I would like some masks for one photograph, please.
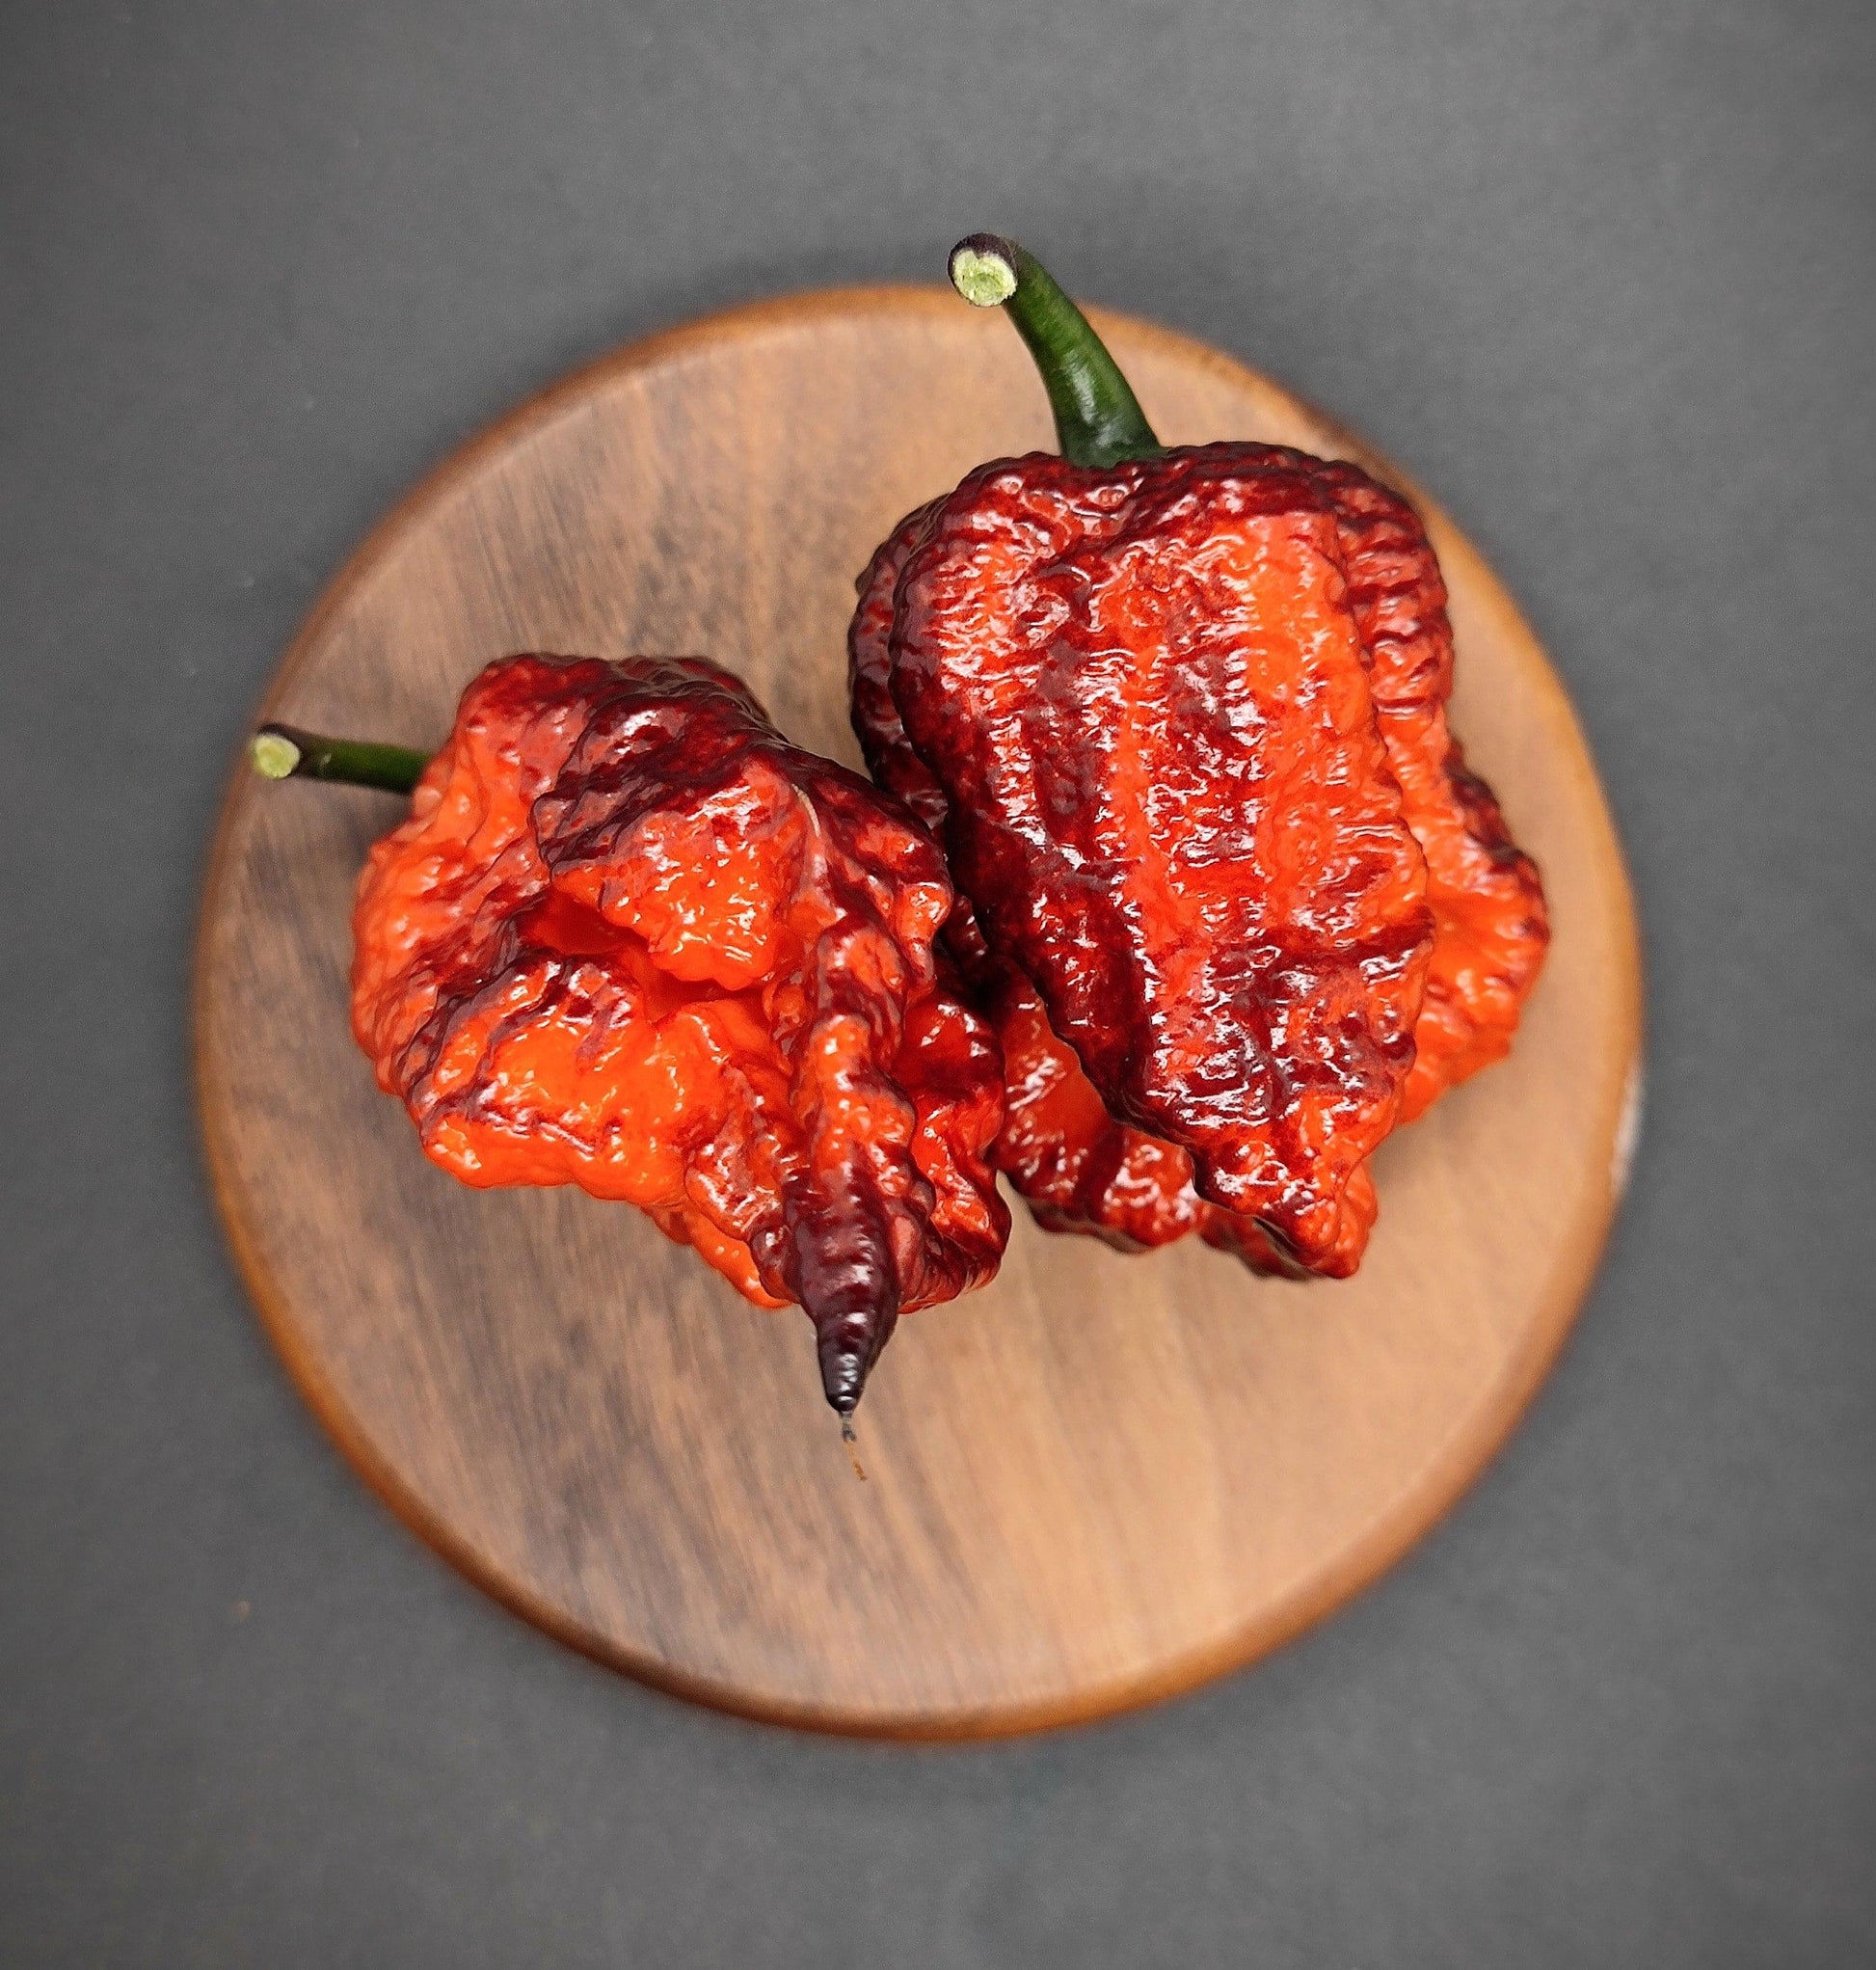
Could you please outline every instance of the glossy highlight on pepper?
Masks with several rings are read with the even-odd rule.
[[[429,1157],[471,1185],[567,1183],[639,1206],[761,1306],[801,1303],[815,1322],[824,1393],[846,1417],[899,1314],[958,1294],[994,1275],[1009,1226],[985,1158],[1002,1116],[1001,1066],[993,1036],[938,978],[931,943],[952,902],[941,856],[923,827],[861,778],[785,741],[738,681],[703,660],[572,661],[523,655],[489,665],[465,691],[451,737],[417,781],[409,817],[372,849],[354,910],[353,1026],[385,1089],[405,1100]]]

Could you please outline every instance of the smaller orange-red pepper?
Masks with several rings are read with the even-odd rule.
[[[567,661],[524,655],[491,664],[466,689],[450,738],[416,782],[409,817],[374,846],[354,910],[353,1026],[385,1089],[404,1099],[431,1160],[471,1185],[575,1183],[596,1196],[636,1203],[761,1306],[799,1302],[814,1319],[826,1397],[847,1417],[898,1315],[978,1285],[995,1273],[1009,1225],[985,1157],[1002,1117],[1001,1061],[991,1032],[936,975],[932,941],[953,900],[941,856],[924,827],[857,775],[787,742],[741,683],[703,660]],[[319,772],[320,742],[286,734],[307,769]]]

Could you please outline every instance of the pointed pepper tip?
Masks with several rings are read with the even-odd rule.
[[[842,1419],[844,1434],[850,1433],[851,1420],[865,1388],[871,1362],[869,1356],[843,1344],[844,1336],[825,1341],[818,1352],[824,1398]]]

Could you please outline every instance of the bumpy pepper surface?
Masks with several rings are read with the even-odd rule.
[[[1310,496],[1305,474],[1229,446],[1092,470],[1044,457],[981,468],[929,520],[897,587],[891,687],[909,739],[948,796],[951,862],[991,947],[1029,977],[1112,1114],[1191,1152],[1201,1196],[1262,1220],[1310,1265],[1336,1248],[1348,1180],[1393,1125],[1410,1064],[1432,934],[1424,867],[1383,756],[1332,521]]]
[[[1549,943],[1548,913],[1537,867],[1512,841],[1491,787],[1470,771],[1445,716],[1454,683],[1454,647],[1443,577],[1417,515],[1406,501],[1349,462],[1311,460],[1312,472],[1334,515],[1343,550],[1350,602],[1369,654],[1371,688],[1390,769],[1401,786],[1405,816],[1426,857],[1435,937],[1400,1120],[1412,1120],[1443,1092],[1506,1055]]]
[[[1442,1092],[1505,1054],[1546,948],[1548,921],[1535,865],[1511,843],[1489,787],[1468,771],[1444,716],[1453,679],[1453,644],[1438,563],[1410,506],[1350,464],[1283,455],[1309,465],[1334,512],[1344,552],[1350,599],[1368,654],[1378,722],[1407,823],[1426,856],[1435,936],[1400,1119],[1413,1120]],[[1086,1231],[1128,1249],[1161,1245],[1193,1230],[1262,1272],[1296,1269],[1252,1222],[1197,1198],[1187,1152],[1112,1120],[1025,980],[998,972],[961,898],[947,932],[999,1032],[1006,1062],[1007,1112],[995,1158],[1048,1228]],[[908,742],[890,689],[890,645],[898,577],[939,501],[902,521],[863,574],[848,637],[853,720],[872,772],[942,837],[949,806],[942,789]],[[1315,1269],[1335,1276],[1355,1268],[1377,1211],[1372,1183],[1364,1168],[1352,1178],[1338,1245]]]
[[[987,950],[967,898],[959,896],[943,936],[1002,1042],[1005,1074],[1005,1118],[992,1156],[1048,1230],[1085,1232],[1126,1252],[1157,1248],[1193,1231],[1260,1273],[1297,1274],[1303,1269],[1252,1217],[1223,1209],[1197,1197],[1188,1151],[1112,1119],[1071,1048],[1051,1029],[1045,1008],[1026,977]],[[942,838],[949,805],[943,791],[907,741],[890,688],[890,639],[898,577],[932,508],[912,513],[877,552],[857,584],[860,597],[848,636],[851,716],[871,771]],[[1357,1263],[1377,1210],[1372,1181],[1362,1168],[1350,1180],[1337,1245],[1316,1267],[1324,1273],[1347,1273]]]
[[[953,901],[940,854],[924,828],[855,774],[786,742],[740,683],[703,660],[563,661],[524,655],[492,664],[466,690],[449,741],[421,775],[408,819],[373,848],[355,910],[354,1027],[386,1090],[403,1097],[430,1158],[472,1185],[566,1183],[639,1205],[761,1306],[799,1302],[814,1319],[827,1398],[847,1415],[898,1314],[958,1294],[994,1274],[1008,1229],[985,1157],[1002,1117],[1001,1063],[992,1034],[935,976],[932,940]]]
[[[1417,1115],[1439,1091],[1503,1053],[1541,957],[1547,930],[1535,868],[1509,844],[1488,790],[1466,772],[1443,720],[1452,673],[1451,641],[1437,564],[1411,509],[1353,467],[1266,445],[1211,446],[1167,454],[1080,313],[1019,248],[979,237],[953,256],[953,275],[971,299],[1005,301],[1041,366],[1070,464],[1036,458],[984,468],[950,497],[907,517],[864,577],[850,642],[855,721],[875,774],[943,828],[963,749],[943,740],[987,706],[1014,730],[1016,769],[980,751],[961,779],[979,808],[954,828],[952,843],[1004,828],[990,855],[957,854],[964,889],[990,876],[1006,892],[1008,864],[1035,851],[1073,798],[1059,784],[1034,793],[1068,724],[1063,700],[1084,691],[1112,732],[1129,715],[1125,649],[1144,633],[1165,645],[1159,663],[1135,663],[1132,683],[1149,696],[1147,743],[1097,791],[1124,806],[1128,763],[1144,811],[1148,776],[1160,767],[1161,825],[1179,826],[1178,798],[1220,769],[1243,782],[1259,774],[1242,747],[1204,742],[1182,772],[1163,734],[1219,714],[1244,721],[1247,695],[1218,690],[1220,655],[1269,630],[1284,596],[1273,565],[1287,563],[1310,600],[1296,625],[1306,638],[1328,614],[1351,618],[1401,813],[1426,856],[1426,894],[1436,933],[1399,1116]],[[988,993],[1009,1061],[1010,1112],[997,1154],[1045,1223],[1147,1244],[1194,1228],[1264,1267],[1269,1253],[1232,1228],[1257,1203],[1227,1184],[1232,1213],[1193,1196],[1163,1105],[1148,1135],[1102,1114],[1107,1106],[1140,1120],[1143,1107],[1097,1058],[1098,1095],[1032,996],[1004,985]],[[925,669],[903,682],[909,598],[900,578],[921,555],[939,562],[939,602],[975,579],[1017,589],[991,639],[996,653],[963,691],[934,688],[951,624],[941,608]],[[1272,1218],[1311,1270],[1353,1271],[1376,1213],[1372,1186],[1358,1161],[1346,1177],[1341,1214],[1326,1241]],[[902,700],[925,695],[935,750],[930,759],[906,736]],[[1073,875],[1088,880],[1139,865],[1084,853]],[[1265,774],[1268,801],[1312,797],[1307,784]],[[1001,770],[1005,810],[979,826],[984,791]],[[1253,855],[1225,858],[1254,881],[1284,876]],[[1048,705],[1008,715],[1024,682],[1043,688]],[[1184,582],[1162,552],[1168,537],[1191,557]],[[1224,831],[1202,796],[1193,814],[1217,841]],[[1019,941],[991,921],[989,936],[1023,963]],[[973,292],[971,275],[989,269],[991,292]],[[1166,669],[1183,646],[1196,670]],[[1331,563],[1326,598],[1312,564]],[[1208,637],[1193,618],[1224,616]],[[1130,895],[1129,931],[1146,918]]]

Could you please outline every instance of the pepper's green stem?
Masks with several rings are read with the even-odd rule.
[[[1062,454],[1074,464],[1098,468],[1161,454],[1164,450],[1121,371],[1076,304],[1029,252],[1008,238],[981,232],[963,239],[951,251],[949,275],[957,291],[975,307],[1004,306],[1035,361],[1051,403]]]
[[[429,760],[422,752],[393,745],[323,737],[279,723],[260,726],[251,741],[250,755],[255,768],[265,777],[278,780],[297,776],[349,784],[407,795],[412,792]]]

